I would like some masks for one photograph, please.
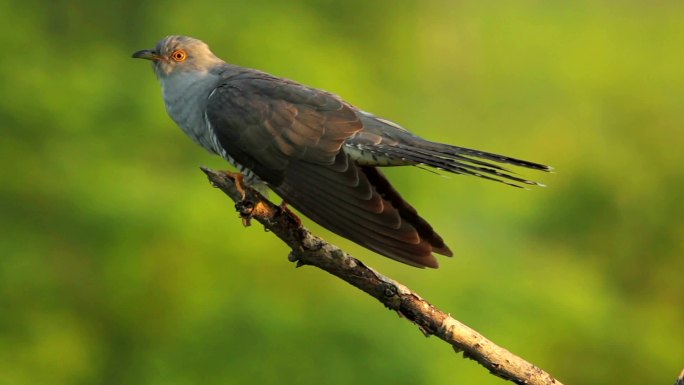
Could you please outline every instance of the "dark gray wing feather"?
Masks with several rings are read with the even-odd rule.
[[[419,217],[416,212],[392,187],[376,167],[359,167],[345,153],[339,152],[334,167],[335,178],[328,175],[322,176],[320,166],[305,162],[294,163],[288,170],[284,183],[276,191],[308,217],[325,227],[370,249],[405,263],[421,267],[438,267],[432,252],[450,256],[451,252],[440,237],[425,220]]]

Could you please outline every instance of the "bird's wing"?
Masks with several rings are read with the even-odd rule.
[[[237,162],[253,171],[264,180],[274,186],[280,183],[285,169],[293,162],[301,160],[323,165],[332,165],[346,139],[363,128],[361,121],[351,108],[333,95],[255,71],[238,77],[225,79],[209,96],[207,106],[207,118],[221,145]]]
[[[334,95],[262,73],[250,74],[226,79],[209,96],[206,113],[207,119],[220,144],[235,161],[248,168],[268,184],[288,203],[316,222],[332,231],[381,254],[415,266],[438,267],[432,252],[452,255],[438,235],[392,187],[376,168],[356,165],[342,149],[346,139],[363,129],[363,124],[354,109]]]

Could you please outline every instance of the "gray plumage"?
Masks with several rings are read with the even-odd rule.
[[[407,165],[428,166],[454,173],[476,176],[518,187],[539,184],[515,175],[499,163],[546,171],[552,170],[549,166],[486,152],[426,141],[394,123],[358,109],[336,95],[256,70],[229,64],[216,57],[202,41],[185,36],[170,36],[161,40],[154,49],[138,51],[132,57],[152,60],[154,70],[161,84],[164,102],[170,116],[186,134],[203,147],[227,160],[246,176],[249,183],[265,183],[289,204],[319,224],[359,244],[386,256],[417,267],[438,267],[433,253],[451,256],[452,252],[427,222],[398,193],[377,167]]]

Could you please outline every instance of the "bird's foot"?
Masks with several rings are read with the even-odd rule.
[[[255,217],[259,220],[272,220],[276,212],[270,207],[270,202],[262,200],[259,196],[254,196],[254,200],[250,198],[247,198],[236,202],[235,207],[241,217],[243,226],[247,227],[251,225],[251,220]]]
[[[301,218],[294,213],[289,207],[285,201],[283,200],[279,206],[279,207],[283,212],[287,214],[296,222],[297,226],[297,227],[301,227],[302,223]]]

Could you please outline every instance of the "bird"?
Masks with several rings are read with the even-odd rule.
[[[391,121],[360,109],[335,94],[308,86],[258,70],[229,63],[217,57],[203,41],[188,36],[172,35],[161,39],[154,48],[134,52],[132,58],[149,60],[161,85],[163,98],[168,115],[190,138],[210,152],[223,158],[236,168],[246,185],[272,189],[284,202],[323,227],[368,249],[403,263],[420,268],[438,268],[437,254],[450,257],[454,254],[429,223],[403,198],[381,171],[381,167],[414,166],[487,179],[518,187],[544,185],[521,177],[502,165],[508,165],[548,172],[552,170],[550,166],[493,153],[426,140]]]

